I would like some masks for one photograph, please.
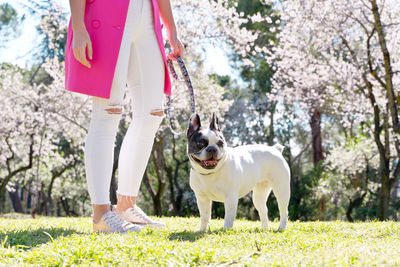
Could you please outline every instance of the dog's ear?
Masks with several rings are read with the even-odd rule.
[[[198,114],[197,113],[193,113],[195,114],[192,114],[189,120],[189,124],[187,132],[187,136],[188,138],[196,131],[201,127],[200,118]]]
[[[220,131],[220,128],[218,122],[218,118],[215,111],[214,113],[213,111],[212,118],[209,128],[212,130],[219,131]]]

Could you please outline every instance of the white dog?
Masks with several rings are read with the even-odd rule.
[[[225,140],[219,128],[217,116],[214,112],[209,128],[201,128],[200,117],[196,114],[192,114],[187,131],[187,153],[191,164],[190,177],[190,187],[194,190],[196,197],[201,219],[201,225],[199,231],[205,231],[210,221],[212,201],[223,202],[225,208],[224,229],[233,227],[233,223],[237,212],[238,199],[253,191],[252,200],[259,214],[262,228],[268,228],[268,219],[266,202],[272,188],[277,200],[280,213],[280,222],[279,229],[286,229],[288,217],[288,207],[290,196],[290,172],[289,167],[282,155],[283,146],[277,144],[273,146],[258,144],[233,147],[227,147]]]

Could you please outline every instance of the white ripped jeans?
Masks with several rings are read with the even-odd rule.
[[[115,140],[121,116],[123,100],[126,84],[131,95],[132,111],[132,120],[123,140],[119,156],[118,167],[118,194],[128,196],[137,196],[142,178],[149,159],[155,135],[161,122],[165,116],[161,111],[161,115],[154,115],[154,111],[159,111],[163,109],[164,83],[164,63],[154,30],[153,14],[151,0],[130,0],[125,26],[109,99],[92,96],[92,114],[84,149],[84,156],[87,184],[92,204],[110,204],[109,191],[112,173]]]

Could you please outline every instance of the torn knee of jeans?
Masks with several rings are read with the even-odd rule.
[[[164,113],[162,109],[155,109],[151,111],[150,110],[150,114],[156,116],[160,116],[160,117],[164,116]]]
[[[109,104],[109,106],[113,106],[105,109],[109,114],[121,114],[122,112],[122,105],[120,104]]]

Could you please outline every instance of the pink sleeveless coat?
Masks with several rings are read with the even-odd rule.
[[[117,60],[125,24],[128,7],[130,0],[86,0],[84,21],[92,42],[93,52],[93,60],[88,60],[91,64],[91,68],[88,68],[76,60],[73,54],[72,45],[73,31],[70,17],[68,30],[67,41],[65,49],[65,89],[74,92],[105,98],[109,98]],[[164,84],[164,94],[171,95],[171,83],[167,67],[164,43],[162,36],[162,26],[160,22],[159,10],[157,0],[151,0],[153,6],[154,24],[154,28],[162,55],[164,60],[165,75]]]

